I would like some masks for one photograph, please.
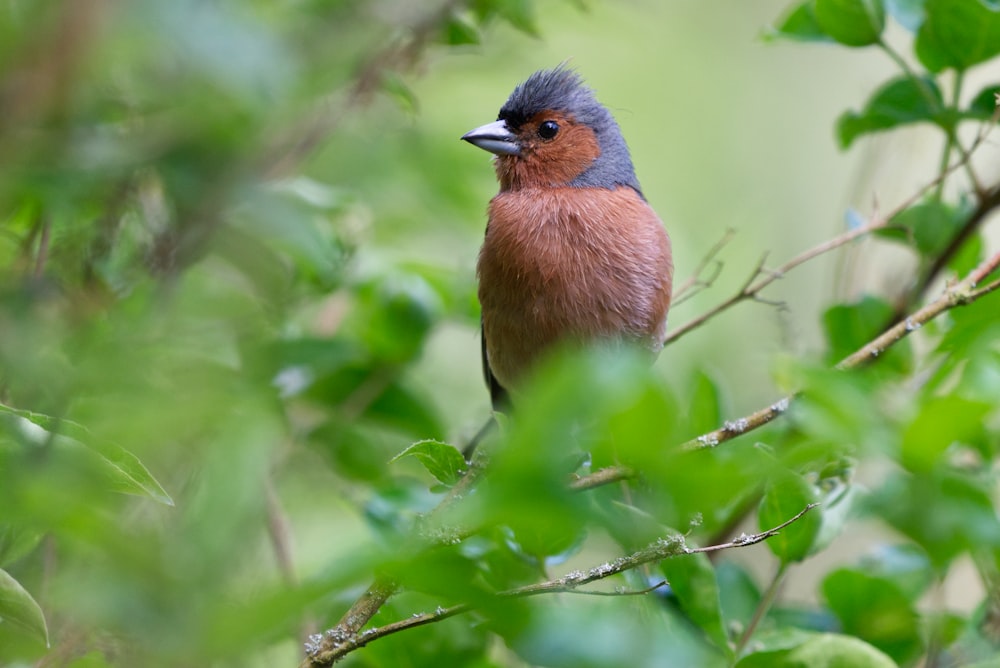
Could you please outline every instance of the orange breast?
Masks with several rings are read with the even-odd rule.
[[[661,348],[670,301],[672,270],[670,241],[660,219],[632,188],[529,188],[502,192],[491,201],[488,226],[478,265],[479,293],[483,316],[483,330],[490,367],[501,384],[510,390],[541,353],[559,341],[632,340],[656,352]]]

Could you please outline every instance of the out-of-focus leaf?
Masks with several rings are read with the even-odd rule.
[[[681,555],[664,560],[660,566],[672,590],[679,600],[681,608],[688,617],[705,632],[722,651],[729,652],[728,639],[722,620],[719,586],[713,567],[705,553]]]
[[[1000,85],[990,85],[985,88],[973,98],[962,117],[983,120],[988,120],[992,118],[997,109],[998,103],[998,95],[1000,95]]]
[[[717,383],[702,370],[695,374],[687,394],[690,398],[690,405],[686,427],[694,436],[712,431],[722,423],[723,410],[721,393]]]
[[[913,605],[924,594],[934,581],[935,575],[926,554],[919,548],[911,544],[879,545],[874,551],[862,557],[859,569],[864,573],[893,583],[907,598]]]
[[[818,454],[827,462],[838,462],[841,457],[855,454],[858,447],[895,454],[899,437],[892,414],[884,409],[877,395],[883,374],[874,373],[877,369],[844,372],[828,368],[797,368],[798,385],[803,393],[791,404],[788,416],[795,429],[810,439],[804,446],[822,448]]]
[[[771,30],[765,34],[766,39],[781,38],[800,41],[815,42],[833,42],[833,38],[825,32],[818,22],[815,13],[815,0],[807,0],[796,6]]]
[[[868,500],[868,506],[923,548],[938,573],[942,573],[956,556],[969,549],[1000,548],[1000,525],[992,501],[992,486],[966,473],[942,466],[925,474],[913,475],[899,473],[890,477],[872,492]],[[920,499],[916,504],[899,503],[899,498]]]
[[[859,349],[880,334],[888,324],[893,312],[891,305],[877,297],[866,295],[857,301],[849,304],[838,304],[828,309],[823,316],[824,331],[828,343],[829,351],[827,359],[833,365]],[[907,372],[912,365],[912,351],[908,341],[904,340],[898,343],[879,357],[878,369],[889,369],[900,372]]]
[[[1000,6],[985,0],[927,0],[925,4],[926,17],[917,34],[915,49],[920,61],[933,73],[949,67],[961,71],[992,58],[1000,52]]]
[[[443,312],[442,299],[426,280],[414,273],[393,272],[387,275],[381,275],[359,287],[357,294],[360,300],[358,307],[350,315],[351,330],[369,347],[373,355],[388,363],[403,363],[411,360],[419,354],[432,327]]]
[[[723,559],[715,566],[721,609],[726,629],[742,630],[748,624],[761,600],[761,592],[751,576],[742,566],[729,559]]]
[[[658,666],[697,666],[701,668],[721,668],[728,664],[719,651],[689,633],[690,626],[668,610],[661,610],[652,615],[649,604],[644,606],[644,614],[635,614],[635,601],[627,597],[578,597],[569,605],[540,606],[531,626],[526,627],[520,634],[504,639],[528,665],[548,666],[554,668],[617,668],[625,665],[647,668]]]
[[[858,570],[843,568],[829,573],[822,583],[823,595],[829,606],[839,618],[845,632],[869,642],[888,654],[897,662],[903,663],[920,652],[921,640],[918,615],[907,597],[894,583]]]
[[[929,77],[918,79],[902,76],[887,82],[873,94],[861,112],[848,111],[841,115],[837,122],[836,130],[840,148],[847,149],[859,136],[918,122],[927,122],[946,127],[949,120],[944,113],[945,106],[939,88],[934,80]]]
[[[854,518],[859,492],[856,485],[848,484],[839,484],[824,492],[821,503],[821,525],[812,548],[814,552],[820,552],[836,541],[840,537],[848,522]]]
[[[916,248],[926,259],[934,258],[946,248],[967,218],[967,213],[958,207],[953,207],[939,201],[927,201],[908,208],[891,219],[891,224],[909,232]]]
[[[425,467],[427,471],[441,483],[450,486],[459,480],[467,467],[466,461],[460,452],[452,445],[434,440],[423,440],[410,445],[390,461],[394,462],[404,457],[413,456]]]
[[[769,530],[787,521],[800,512],[808,505],[818,500],[818,495],[814,487],[802,477],[790,472],[778,472],[767,486],[758,511],[758,524],[761,531]],[[803,560],[808,556],[820,529],[822,508],[812,510],[770,538],[766,542],[771,551],[785,564]]]
[[[968,399],[996,402],[1000,392],[1000,371],[995,343],[1000,333],[1000,321],[996,317],[995,305],[987,298],[953,311],[949,314],[953,325],[945,332],[936,351],[940,358],[940,364],[928,383],[927,392],[957,392]],[[957,378],[958,386],[954,385]]]
[[[535,21],[534,4],[531,0],[475,0],[472,4],[473,10],[484,20],[495,16],[502,19],[521,31],[529,35],[536,36],[540,35]]]
[[[411,88],[402,77],[390,71],[383,74],[381,81],[383,89],[392,97],[403,110],[411,114],[416,114],[419,110],[419,100]]]
[[[364,417],[376,424],[403,431],[418,437],[426,437],[437,439],[443,437],[444,427],[437,409],[425,392],[407,387],[402,380],[389,384],[371,403],[364,412]]]
[[[69,421],[59,420],[53,417],[0,405],[0,414],[15,416],[14,420],[23,420],[22,425],[26,437],[35,441],[47,441],[51,438],[55,444],[70,448],[79,447],[91,453],[114,491],[147,497],[166,505],[173,505],[173,500],[137,457],[123,448],[113,443],[94,439],[82,425]],[[49,433],[52,428],[58,431],[54,434]]]
[[[35,600],[8,572],[0,568],[0,623],[8,623],[21,632],[43,643],[47,647],[49,643],[47,626],[43,612]]]
[[[447,620],[441,623],[429,624],[387,637],[366,647],[366,662],[373,666],[408,666],[414,668],[432,668],[436,666],[468,666],[472,668],[498,668],[485,657],[490,641],[489,627],[484,624],[464,624],[456,620]],[[380,626],[407,618],[414,610],[433,611],[440,603],[440,599],[424,595],[405,595],[400,598],[395,598],[381,608],[372,620],[372,624]],[[530,616],[523,613],[523,606],[519,602],[508,607],[507,611],[513,615],[521,611],[520,621],[530,622]]]
[[[481,41],[481,35],[478,28],[473,22],[462,15],[453,13],[449,18],[445,26],[443,38],[446,43],[452,45],[479,44]]]
[[[889,657],[874,647],[857,638],[849,636],[824,633],[825,634],[810,634],[804,641],[790,649],[766,650],[758,651],[743,658],[736,664],[736,668],[897,668],[897,664]]]
[[[842,44],[853,47],[866,46],[877,43],[885,26],[885,10],[881,0],[815,0],[815,13],[816,21],[824,32]]]
[[[35,549],[41,541],[44,535],[41,531],[0,524],[0,568],[19,560]]]
[[[921,405],[918,413],[911,423],[904,429],[902,442],[901,463],[914,472],[928,472],[941,464],[941,455],[951,446],[957,443],[971,444],[981,449],[986,436],[984,417],[996,407],[991,404],[967,400],[955,394],[932,398]]]

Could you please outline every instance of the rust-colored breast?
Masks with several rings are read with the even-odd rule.
[[[502,192],[491,201],[488,227],[478,263],[479,288],[486,352],[490,368],[501,385],[510,389],[545,349],[562,340],[588,341],[597,339],[634,340],[654,351],[661,349],[671,292],[672,268],[670,241],[657,215],[632,188],[622,187],[617,189],[560,187],[556,188],[527,188]]]

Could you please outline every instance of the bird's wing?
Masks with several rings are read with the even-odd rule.
[[[502,386],[493,374],[489,361],[486,343],[485,330],[481,335],[481,348],[483,372],[485,381],[490,393],[493,409],[498,411],[505,412],[509,411],[510,400],[507,390]]]

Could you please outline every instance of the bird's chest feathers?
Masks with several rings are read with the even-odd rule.
[[[540,190],[501,194],[491,202],[489,223],[481,259],[481,269],[500,272],[503,280],[518,286],[527,293],[550,292],[568,289],[586,276],[582,264],[591,264],[601,254],[599,232],[595,227],[603,216],[603,206],[586,198],[573,197],[572,191],[566,197],[557,191]]]
[[[646,205],[631,189],[584,189],[567,187],[562,188],[532,189],[501,193],[491,202],[489,223],[479,262],[480,296],[484,308],[508,312],[511,317],[540,317],[569,323],[589,309],[606,312],[634,299],[639,275],[649,275],[651,268],[643,265],[646,245],[659,246],[652,234],[660,225]]]

